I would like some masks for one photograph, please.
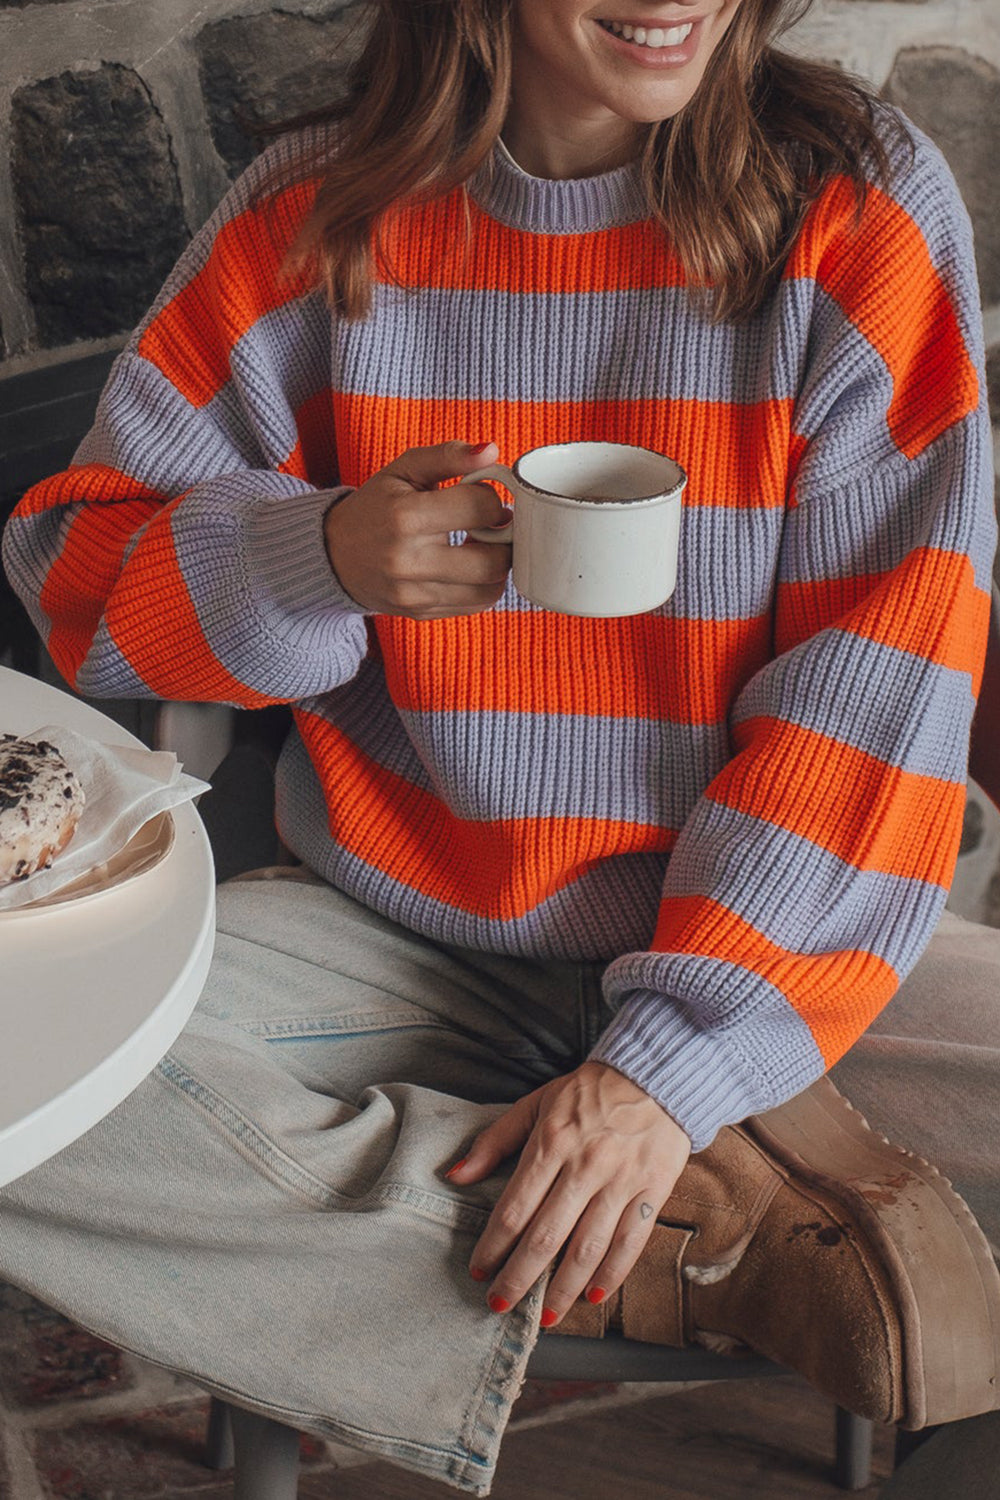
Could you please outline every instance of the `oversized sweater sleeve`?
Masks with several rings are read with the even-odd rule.
[[[79,690],[98,696],[147,696],[225,701],[248,707],[306,698],[353,676],[368,646],[363,612],[342,591],[325,554],[322,517],[338,495],[329,390],[330,314],[318,292],[281,274],[282,259],[313,194],[310,182],[269,193],[267,183],[305,143],[300,139],[271,148],[239,181],[184,254],[152,309],[115,364],[92,428],[69,469],[27,492],[4,533],[4,566],[61,671]]]
[[[931,145],[918,137],[914,161],[898,169],[893,194],[873,189],[858,224],[846,185],[835,184],[817,205],[785,273],[812,280],[814,293],[794,422],[797,453],[774,589],[772,659],[743,686],[730,714],[732,758],[698,801],[671,856],[652,950],[625,955],[607,970],[606,991],[618,1013],[592,1054],[630,1076],[664,1105],[701,1149],[720,1127],[793,1097],[836,1061],[870,1024],[919,956],[943,907],[960,841],[969,731],[985,645],[995,527],[978,298],[967,217],[947,170]]]

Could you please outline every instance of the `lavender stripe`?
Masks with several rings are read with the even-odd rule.
[[[778,657],[750,682],[740,695],[733,714],[734,725],[760,715],[772,716],[825,735],[908,772],[952,782],[965,781],[969,731],[974,705],[968,674],[931,663],[915,655],[860,636],[832,629],[802,647]]]
[[[78,449],[73,463],[105,463],[152,489],[172,497],[180,494],[210,474],[225,474],[249,467],[265,467],[262,450],[246,413],[227,391],[216,410],[194,408],[151,362],[134,356],[121,356],[116,363],[99,405],[95,424]]]
[[[688,816],[699,792],[725,764],[729,746],[726,726],[687,726],[658,721],[504,712],[419,712],[397,710],[387,695],[380,665],[367,661],[347,690],[303,704],[304,708],[334,724],[373,762],[437,797],[459,818],[488,822],[527,817],[569,817],[631,822],[678,830]],[[678,777],[677,766],[684,765],[686,776]],[[496,776],[497,764],[504,766],[504,776]]]
[[[740,326],[709,323],[683,288],[667,287],[610,292],[538,294],[377,286],[372,318],[335,327],[332,380],[338,389],[377,397],[530,402],[689,400],[749,403],[794,397],[803,348],[797,331],[806,325],[813,292],[811,284],[790,280],[783,283],[767,312]]]
[[[285,303],[261,317],[234,346],[231,355],[232,382],[211,404],[236,399],[252,413],[255,432],[270,465],[276,466],[286,461],[300,439],[295,415],[301,404],[330,386],[332,315],[320,291]]]
[[[947,898],[944,888],[917,879],[858,869],[815,843],[766,821],[706,800],[700,804],[674,851],[664,886],[669,896],[705,896],[719,902],[776,945],[801,954],[821,955],[847,946],[875,954],[902,975],[914,965]]]
[[[132,666],[117,646],[110,633],[106,622],[102,617],[88,653],[78,672],[77,688],[80,693],[96,697],[150,699],[158,696]]]
[[[718,621],[758,618],[768,612],[772,605],[778,554],[785,523],[785,512],[777,507],[735,509],[721,506],[686,504],[683,510],[678,561],[677,585],[668,607],[670,614],[683,619]]]
[[[362,660],[356,674],[349,683],[328,693],[305,699],[299,706],[306,712],[332,725],[377,765],[422,791],[434,793],[435,782],[404,727],[404,718],[388,694],[381,658],[369,655]]]
[[[799,472],[797,488],[805,493],[813,468],[828,482],[844,472],[861,472],[864,466],[875,464],[898,452],[884,419],[894,396],[893,380],[883,358],[847,317],[843,309],[822,286],[809,280],[801,283],[809,288],[812,302],[809,336],[809,354],[795,406],[794,431],[811,442]]]
[[[50,569],[61,552],[66,534],[79,506],[41,512],[30,517],[14,516],[8,522],[2,533],[2,557],[4,570],[10,583],[21,599],[36,629],[44,642],[48,642],[53,623],[41,607],[40,596]]]
[[[831,488],[828,468],[829,454],[816,454],[815,462],[823,476],[823,491],[809,491],[814,459],[804,462],[797,487],[800,504],[789,514],[780,575],[782,582],[843,577],[891,571],[916,547],[925,546],[972,555],[977,587],[989,591],[996,528],[991,503],[975,504],[972,497],[993,495],[991,461],[981,420],[974,415],[957,424],[912,461],[899,455],[871,470],[854,474]]]

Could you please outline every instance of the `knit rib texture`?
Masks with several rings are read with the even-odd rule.
[[[940,154],[915,131],[911,151],[896,147],[892,185],[871,187],[860,215],[849,183],[834,177],[813,204],[774,294],[749,322],[715,324],[646,206],[632,167],[578,182],[531,179],[502,152],[464,191],[394,212],[379,241],[372,315],[349,324],[281,265],[317,185],[265,186],[290,167],[303,139],[280,141],[240,180],[185,254],[112,372],[94,427],[69,469],[27,494],[5,533],[6,567],[62,671],[83,693],[294,705],[295,729],[278,768],[278,820],[285,840],[320,873],[371,907],[442,942],[544,959],[603,960],[614,1019],[593,1052],[657,1097],[701,1148],[721,1125],[784,1101],[829,1067],[883,1008],[925,945],[945,899],[961,834],[968,733],[984,650],[994,526],[978,300],[968,220]],[[687,474],[676,594],[658,611],[621,620],[573,619],[531,606],[512,589],[488,612],[435,622],[364,614],[338,583],[322,545],[325,509],[410,447],[452,440],[498,443],[503,463],[540,444],[594,439],[643,445],[678,459]]]

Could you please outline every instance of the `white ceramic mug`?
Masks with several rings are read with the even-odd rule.
[[[688,478],[676,461],[640,447],[606,442],[573,442],[536,448],[521,456],[510,469],[498,464],[466,476],[468,482],[493,479],[511,491],[515,519],[505,527],[470,531],[473,538],[490,543],[513,541],[513,581],[525,598],[547,609],[581,617],[619,617],[647,612],[666,602],[675,588],[682,494]]]

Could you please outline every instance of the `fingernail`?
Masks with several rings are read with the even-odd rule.
[[[450,1178],[466,1164],[468,1157],[464,1157],[458,1161],[444,1174],[446,1178]]]
[[[587,1290],[585,1295],[589,1303],[596,1305],[603,1301],[607,1294],[605,1289],[599,1286],[595,1286]]]
[[[474,1281],[482,1283],[489,1279],[490,1273],[479,1267],[474,1266],[470,1268],[470,1276]]]
[[[510,1309],[511,1303],[506,1299],[499,1295],[494,1293],[489,1295],[487,1300],[489,1308],[495,1313],[504,1313]]]
[[[475,455],[484,452],[490,445],[489,441],[474,445],[468,445],[470,453]]]
[[[543,1308],[540,1318],[540,1323],[541,1327],[546,1328],[552,1327],[558,1320],[558,1313],[550,1308]]]

